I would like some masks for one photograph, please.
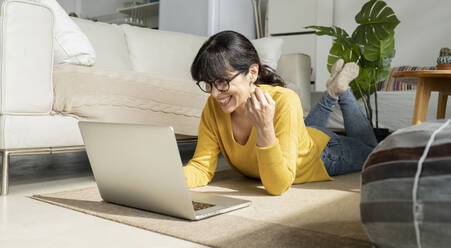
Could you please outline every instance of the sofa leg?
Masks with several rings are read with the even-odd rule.
[[[8,194],[9,176],[9,158],[10,156],[9,151],[3,151],[2,160],[2,172],[1,189],[0,196],[4,196]]]

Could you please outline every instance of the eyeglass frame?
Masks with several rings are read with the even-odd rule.
[[[211,93],[213,88],[213,86],[220,92],[224,93],[228,91],[230,88],[230,82],[236,78],[239,75],[245,72],[243,71],[239,71],[229,79],[218,79],[212,82],[205,81],[201,80],[197,81],[196,84],[203,92],[207,93]],[[223,80],[227,82],[227,89],[223,90],[218,88],[217,84],[215,83],[219,80]],[[210,84],[211,89],[209,92],[203,89],[200,84],[202,82],[204,82]]]

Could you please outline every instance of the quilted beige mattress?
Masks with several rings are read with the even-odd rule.
[[[54,96],[53,110],[64,115],[71,115],[83,120],[128,123],[141,123],[172,126],[177,134],[192,136],[196,136],[202,110],[208,95],[200,91],[193,81],[186,81],[178,79],[173,79],[130,71],[120,71],[73,65],[57,65],[54,69],[53,77],[54,87]]]

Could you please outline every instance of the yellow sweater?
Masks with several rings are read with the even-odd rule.
[[[333,180],[328,174],[320,157],[321,153],[329,140],[329,136],[316,129],[306,127],[303,120],[303,113],[300,99],[294,91],[286,88],[267,85],[259,85],[264,92],[268,92],[275,102],[274,126],[277,142],[269,147],[257,147],[256,142],[256,131],[253,127],[249,139],[245,145],[238,144],[234,139],[231,124],[231,115],[224,113],[215,99],[210,96],[203,110],[199,127],[197,148],[193,157],[184,168],[185,177],[190,188],[203,186],[209,183],[213,177],[217,164],[218,153],[221,151],[228,163],[244,175],[255,178],[260,178],[267,192],[273,195],[279,195],[288,190],[292,184],[317,181]]]

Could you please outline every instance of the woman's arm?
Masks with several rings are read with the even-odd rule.
[[[194,156],[187,164],[184,168],[185,177],[189,188],[204,186],[208,184],[213,177],[217,165],[219,150],[218,140],[212,124],[212,114],[207,101],[207,104],[203,111],[199,127],[197,144]]]
[[[302,113],[300,101],[295,93],[284,94],[283,98],[278,103],[277,112],[275,112],[275,102],[267,93],[263,93],[260,88],[257,88],[247,105],[247,114],[255,127],[257,132],[257,158],[260,177],[267,192],[273,195],[280,195],[290,188],[295,178],[296,172],[296,156],[298,132],[298,119],[302,117]]]
[[[275,107],[275,102],[267,92],[263,92],[259,87],[256,87],[254,92],[251,95],[246,104],[245,113],[248,118],[256,129],[257,141],[257,146],[262,147],[272,146],[276,142],[276,138],[273,123]]]

